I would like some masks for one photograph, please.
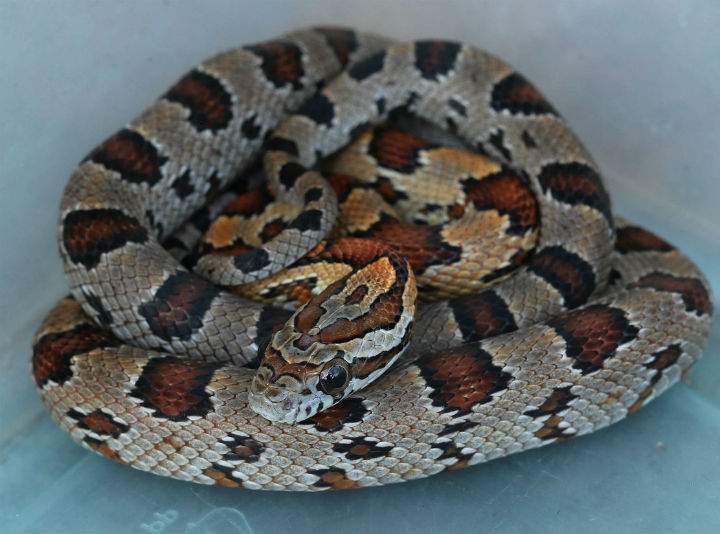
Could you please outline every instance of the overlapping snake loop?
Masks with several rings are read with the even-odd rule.
[[[713,310],[708,284],[695,266],[667,242],[640,228],[615,219],[596,164],[556,111],[526,79],[493,56],[470,46],[446,41],[423,41],[394,45],[376,37],[341,29],[317,28],[220,54],[189,72],[140,117],[95,148],[76,169],[65,190],[59,216],[59,245],[73,296],[60,302],[41,325],[33,344],[32,375],[52,418],[79,443],[116,461],[157,474],[208,484],[282,490],[339,489],[392,483],[459,468],[592,432],[627,416],[674,383],[701,355]],[[430,225],[412,227],[379,212],[365,236],[388,229],[406,236],[413,246],[339,237],[323,241],[337,219],[338,205],[354,201],[345,177],[326,181],[313,167],[364,131],[400,112],[452,131],[465,147],[490,157],[487,180],[463,179],[457,192],[467,203],[447,202],[447,217],[479,213],[490,198],[509,235],[541,224],[534,249],[500,253],[510,264],[489,275],[479,275],[478,260],[468,258],[483,247],[462,243],[472,233],[453,220],[433,224],[434,203],[422,215]],[[206,229],[222,206],[223,190],[255,162],[262,151],[268,186],[250,191],[230,206],[225,218],[181,264],[163,247],[184,249],[182,222]],[[189,271],[187,265],[220,285],[237,286],[311,266],[318,286],[287,278],[290,298],[307,302],[297,313],[244,299]],[[255,198],[276,195],[265,211],[278,217],[256,227],[258,238],[224,238],[234,212],[253,222]],[[419,159],[420,146],[374,154],[401,175]],[[537,208],[511,206],[518,183],[531,189]],[[438,299],[415,303],[415,279],[429,280]],[[340,279],[319,283],[322,263],[340,266]],[[378,189],[401,210],[403,197],[383,182]],[[465,271],[473,281],[456,281],[454,273]]]

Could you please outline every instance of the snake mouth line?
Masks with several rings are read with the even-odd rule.
[[[294,391],[287,388],[282,388],[253,383],[248,394],[248,401],[250,408],[263,417],[274,423],[280,423],[295,424],[313,416],[327,406],[318,394],[311,396],[306,395],[306,391],[302,392]]]
[[[250,392],[248,396],[248,401],[250,406],[256,413],[269,420],[274,422],[295,423],[297,418],[297,407],[294,407],[292,400],[285,395],[282,399],[276,400],[271,400],[266,394]]]

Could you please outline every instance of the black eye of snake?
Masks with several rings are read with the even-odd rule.
[[[343,390],[349,381],[349,372],[347,363],[343,360],[335,359],[327,364],[321,373],[319,383],[322,390],[329,395],[335,395]]]

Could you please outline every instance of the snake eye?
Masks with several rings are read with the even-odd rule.
[[[340,358],[335,358],[326,364],[320,374],[319,385],[324,392],[329,395],[335,396],[343,390],[349,382],[350,376],[350,371],[349,366],[345,360]]]

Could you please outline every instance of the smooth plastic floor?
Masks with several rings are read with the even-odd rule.
[[[67,291],[55,247],[55,217],[61,190],[73,167],[93,145],[134,116],[193,64],[221,49],[274,37],[292,28],[325,22],[350,25],[405,39],[433,36],[473,42],[502,56],[535,82],[573,125],[603,168],[618,212],[652,228],[688,252],[720,292],[719,150],[720,84],[720,5],[713,1],[576,2],[519,0],[496,2],[325,1],[205,2],[149,0],[131,3],[9,1],[0,3],[0,236],[0,477],[0,532],[471,532],[546,531],[699,532],[720,530],[720,359],[720,326],[717,320],[704,357],[680,384],[628,419],[590,436],[419,481],[381,488],[322,494],[278,494],[198,486],[157,477],[121,466],[79,448],[49,419],[34,390],[28,372],[29,339],[49,306]]]

